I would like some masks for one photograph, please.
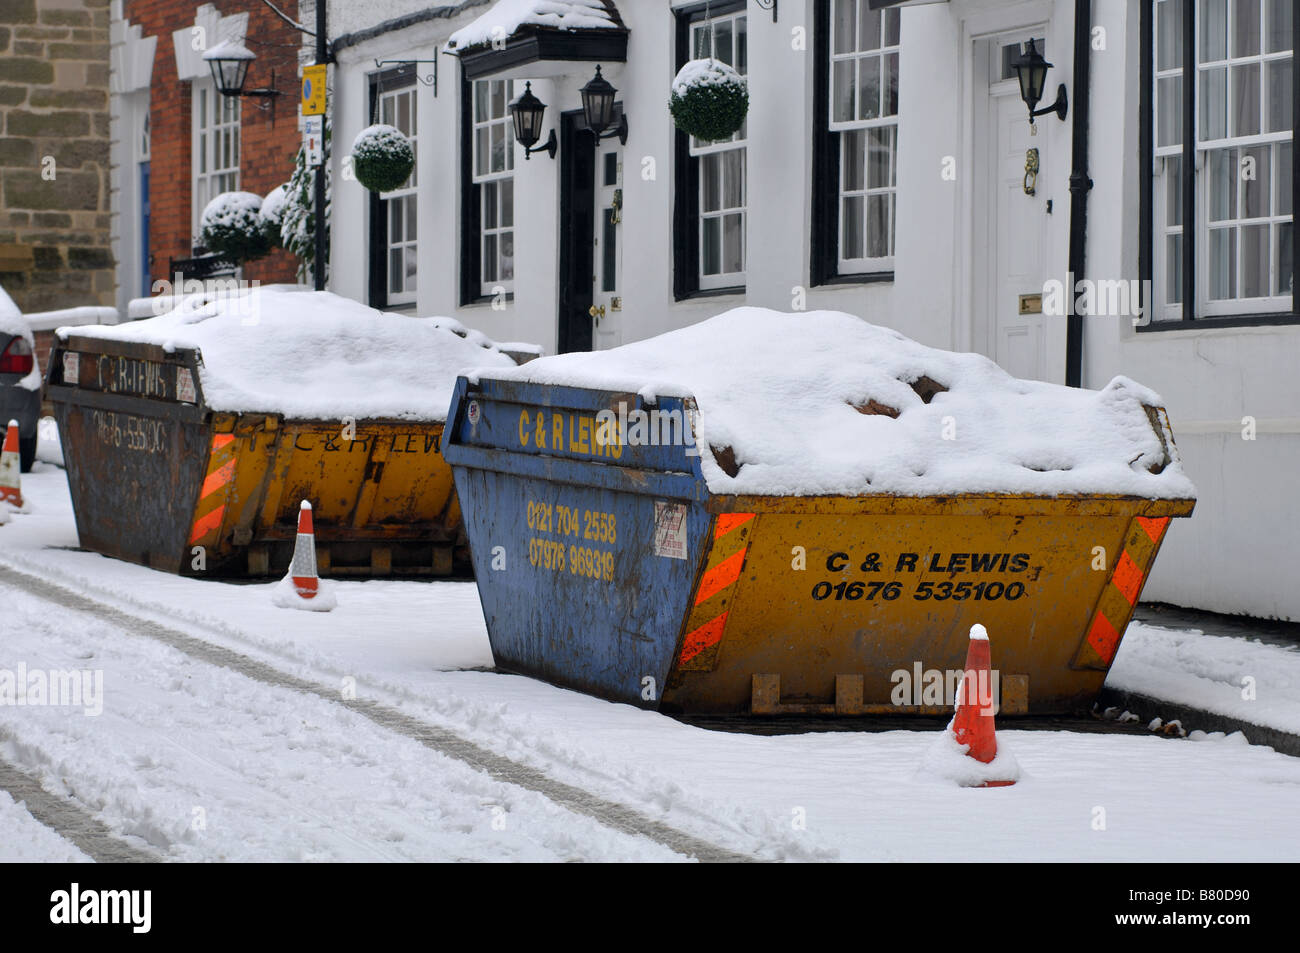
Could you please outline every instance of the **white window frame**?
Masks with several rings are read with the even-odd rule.
[[[193,244],[199,245],[199,221],[205,206],[219,193],[240,190],[241,109],[239,98],[222,96],[210,78],[193,80],[191,93],[192,141],[192,164],[191,183]]]
[[[1155,4],[1152,37],[1152,134],[1154,165],[1152,172],[1152,290],[1156,305],[1152,319],[1165,323],[1183,320],[1183,304],[1169,300],[1170,269],[1179,276],[1178,293],[1182,293],[1181,262],[1169,262],[1169,237],[1183,234],[1186,223],[1169,225],[1172,210],[1181,219],[1182,190],[1176,197],[1180,208],[1169,209],[1170,165],[1183,156],[1183,135],[1195,136],[1195,168],[1183,173],[1195,175],[1196,315],[1207,318],[1290,312],[1293,299],[1291,292],[1252,297],[1210,298],[1210,232],[1236,229],[1238,237],[1232,266],[1238,293],[1243,275],[1241,228],[1262,225],[1269,229],[1268,280],[1270,292],[1278,286],[1278,252],[1282,225],[1294,223],[1294,213],[1280,213],[1281,144],[1294,142],[1294,130],[1267,132],[1268,104],[1267,63],[1290,60],[1294,69],[1294,51],[1266,52],[1267,3],[1261,3],[1260,53],[1244,56],[1232,56],[1233,3],[1229,2],[1224,41],[1226,57],[1202,61],[1202,35],[1206,26],[1199,0],[1193,5],[1194,17],[1195,98],[1192,130],[1183,130],[1177,145],[1160,145],[1160,79],[1183,83],[1183,67],[1160,69],[1159,52],[1162,16],[1175,0],[1160,0]],[[1210,221],[1213,186],[1210,173],[1212,153],[1230,149],[1237,150],[1239,163],[1242,149],[1269,147],[1268,213],[1255,217]],[[1231,135],[1237,105],[1233,97],[1234,67],[1257,65],[1260,71],[1259,134],[1240,136]],[[1201,140],[1203,75],[1226,68],[1228,84],[1224,136],[1211,140]],[[1235,214],[1240,215],[1245,183],[1240,173],[1234,177],[1237,189]],[[1180,59],[1186,57],[1181,30],[1175,40]],[[1182,115],[1175,122],[1181,127]]]
[[[1197,64],[1197,107],[1194,112],[1197,158],[1197,209],[1198,313],[1208,317],[1291,311],[1292,294],[1210,299],[1210,232],[1224,229],[1224,223],[1212,228],[1209,218],[1211,193],[1210,153],[1228,149],[1242,150],[1260,146],[1270,146],[1268,197],[1268,215],[1247,219],[1229,219],[1226,228],[1237,231],[1236,251],[1232,265],[1238,288],[1244,275],[1242,228],[1259,225],[1269,228],[1269,251],[1268,286],[1270,290],[1277,286],[1277,257],[1274,251],[1281,231],[1276,226],[1293,220],[1293,215],[1277,215],[1279,148],[1272,144],[1292,141],[1293,131],[1266,133],[1268,105],[1266,81],[1267,63],[1292,59],[1293,51],[1265,53],[1267,4],[1261,3],[1260,53],[1234,58],[1231,46],[1236,19],[1229,15],[1226,20],[1225,59],[1201,61],[1202,32],[1205,26],[1199,2],[1195,7],[1196,15],[1195,53]],[[1258,90],[1259,134],[1234,137],[1231,133],[1236,114],[1234,90],[1234,67],[1258,65],[1260,73]],[[1201,141],[1202,79],[1207,72],[1225,68],[1227,72],[1227,92],[1224,138]],[[1239,214],[1245,186],[1238,166],[1237,210]],[[1228,9],[1232,10],[1237,0],[1228,0]]]
[[[747,123],[727,140],[706,143],[692,136],[688,153],[698,160],[698,240],[697,280],[700,291],[744,286],[747,280]],[[743,75],[747,74],[748,50],[746,11],[740,10],[694,21],[689,25],[691,58],[698,59],[707,55],[726,63]],[[737,215],[741,218],[738,237],[740,269],[726,271],[725,237],[725,219]],[[730,153],[739,153],[739,204],[726,205],[727,186],[726,164]],[[719,271],[706,273],[705,235],[710,223],[717,221]],[[706,206],[706,168],[707,163],[716,163],[718,178],[718,208],[710,211]],[[717,26],[728,22],[731,27],[731,56],[718,56]],[[745,35],[746,61],[736,65],[736,38]],[[701,49],[701,32],[710,30],[707,51]]]
[[[867,0],[831,0],[828,78],[828,114],[826,119],[832,132],[839,132],[840,170],[838,183],[836,248],[839,274],[886,272],[894,269],[898,189],[897,185],[899,116],[897,110],[889,114],[888,76],[891,57],[897,64],[901,58],[901,43],[889,41],[889,26],[895,23],[901,40],[900,10],[893,7],[878,11],[870,11]],[[870,217],[867,212],[872,197],[885,197],[888,208],[887,255],[873,256],[867,254],[871,245]],[[848,257],[844,254],[848,201],[861,199],[863,256]],[[864,119],[860,101],[863,67],[873,61],[879,62],[878,114]],[[888,156],[885,184],[872,185],[868,180],[870,168],[870,137],[886,129]],[[853,118],[837,118],[837,75],[842,69],[852,73]],[[853,35],[843,52],[837,52],[840,42],[838,13],[845,4],[854,6]],[[853,156],[861,162],[860,187],[849,188],[847,184],[851,173],[848,160],[851,144],[860,133],[863,141],[862,149]],[[878,47],[861,47],[863,17],[879,17]]]
[[[472,181],[479,186],[479,278],[481,296],[493,296],[501,289],[512,294],[514,286],[515,209],[514,196],[514,136],[513,123],[507,106],[516,96],[514,80],[485,79],[475,80],[471,93],[471,159]],[[503,151],[501,168],[492,168],[492,138],[500,132]],[[501,216],[508,203],[501,202],[501,195],[509,191],[510,221],[505,223]],[[499,114],[493,103],[493,91],[498,88],[502,89]],[[480,109],[480,90],[485,90],[486,113]],[[490,225],[488,212],[494,208],[497,214]],[[482,155],[482,142],[487,143],[487,156]],[[510,277],[502,277],[508,267]],[[511,254],[504,254],[508,243]]]
[[[1157,304],[1153,317],[1153,321],[1177,321],[1182,319],[1183,309],[1181,301],[1172,301],[1168,295],[1171,275],[1171,264],[1168,251],[1171,238],[1183,235],[1182,212],[1182,189],[1176,196],[1176,208],[1170,209],[1168,200],[1173,164],[1182,162],[1184,130],[1175,143],[1160,145],[1161,116],[1159,91],[1162,79],[1180,93],[1174,100],[1179,111],[1174,121],[1175,129],[1181,129],[1183,101],[1184,40],[1181,29],[1173,39],[1179,65],[1160,69],[1159,53],[1162,20],[1170,0],[1158,0],[1153,11],[1152,48],[1152,138],[1154,162],[1152,188],[1152,294]],[[1180,244],[1178,261],[1174,263],[1178,294],[1182,295],[1181,250]],[[1168,224],[1176,218],[1180,224]],[[1171,0],[1181,5],[1182,0]]]
[[[415,159],[411,174],[401,187],[382,194],[380,199],[386,203],[384,246],[384,271],[387,305],[392,306],[413,305],[417,303],[418,280],[418,173],[419,163],[418,140],[418,98],[419,82],[389,90],[380,88],[377,93],[377,108],[378,122],[394,126],[410,140]],[[395,288],[393,267],[395,253],[404,266],[397,276],[399,280]],[[394,237],[393,228],[397,218],[393,212],[401,210],[402,233]],[[407,110],[404,118],[402,112],[403,104]]]

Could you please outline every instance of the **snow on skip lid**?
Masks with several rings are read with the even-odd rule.
[[[611,28],[615,25],[603,0],[500,0],[484,14],[451,35],[446,48],[454,50],[488,44],[495,39],[504,39],[512,35],[522,26],[534,25],[568,29]]]
[[[710,451],[699,454],[704,478],[712,492],[778,495],[1012,493],[1043,495],[1094,493],[1173,499],[1194,498],[1195,492],[1173,450],[1170,461],[1143,405],[1162,406],[1159,395],[1121,376],[1098,392],[1015,379],[985,357],[933,349],[844,313],[827,311],[790,314],[744,306],[680,330],[608,351],[551,356],[505,371],[483,371],[476,376],[640,393],[648,403],[664,396],[694,397],[699,410],[694,437],[701,448],[731,448],[740,470],[730,477]],[[927,404],[919,392],[932,390],[931,381],[942,388]]]
[[[270,287],[256,289],[243,296],[223,295],[209,302],[198,296],[159,317],[113,326],[90,326],[57,329],[62,341],[72,334],[108,340],[150,343],[167,349],[197,348],[201,351],[200,381],[206,405],[215,411],[277,413],[299,419],[392,418],[427,421],[444,421],[457,374],[468,367],[506,368],[516,366],[490,339],[447,318],[415,318],[382,312],[330,293]]]

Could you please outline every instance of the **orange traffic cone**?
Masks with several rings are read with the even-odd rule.
[[[271,600],[277,607],[327,613],[337,607],[338,603],[332,586],[318,577],[312,510],[311,504],[305,500],[301,502],[294,552],[288,572],[274,588],[271,594]]]
[[[8,503],[20,510],[24,506],[21,490],[21,466],[18,424],[17,420],[10,420],[5,435],[2,452],[0,452],[0,502]]]
[[[302,599],[312,599],[317,595],[319,584],[317,570],[312,510],[311,504],[305,500],[301,502],[294,552],[289,572],[295,590]]]
[[[968,746],[967,755],[984,764],[993,763],[998,751],[994,722],[994,701],[992,694],[990,645],[987,633],[983,626],[978,624],[971,627],[965,671],[957,692],[956,710],[949,727],[957,744]],[[1007,786],[1015,783],[1014,779],[1004,780],[985,780],[979,786],[984,787]]]

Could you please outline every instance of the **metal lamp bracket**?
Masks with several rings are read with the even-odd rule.
[[[376,68],[381,69],[385,66],[391,65],[400,67],[418,64],[432,64],[433,69],[431,74],[422,75],[416,70],[415,77],[420,83],[433,89],[433,95],[437,98],[438,70],[438,59],[392,60],[375,59]]]

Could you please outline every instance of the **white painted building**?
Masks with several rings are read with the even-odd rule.
[[[335,59],[331,83],[334,160],[331,290],[390,310],[454,316],[496,338],[538,342],[549,351],[611,346],[685,326],[737,305],[845,310],[934,346],[985,353],[1017,375],[1100,388],[1117,373],[1133,377],[1164,395],[1186,465],[1201,491],[1196,515],[1173,526],[1144,597],[1218,611],[1300,620],[1300,592],[1290,560],[1300,555],[1300,515],[1293,494],[1300,465],[1300,324],[1293,296],[1291,145],[1299,99],[1292,65],[1297,26],[1292,0],[676,0],[573,0],[576,29],[496,21],[526,3],[332,2],[327,9]],[[751,107],[742,139],[699,148],[676,131],[667,107],[670,83],[682,62],[709,52],[747,74]],[[346,157],[356,132],[378,120],[399,125],[416,143],[417,167],[407,188],[378,197],[347,177]],[[1045,114],[1031,127],[1012,63],[1031,38],[1050,64],[1041,109],[1065,86],[1066,115]],[[596,141],[583,125],[580,90],[598,66],[615,88],[628,135]],[[507,104],[526,84],[547,107],[541,140],[556,131],[556,157],[514,145]],[[1072,267],[1086,282],[1088,315],[1053,314],[1053,290],[1068,289]],[[1147,312],[1136,318],[1128,281],[1152,280]],[[474,34],[498,41],[485,47],[448,41],[481,18]]]

